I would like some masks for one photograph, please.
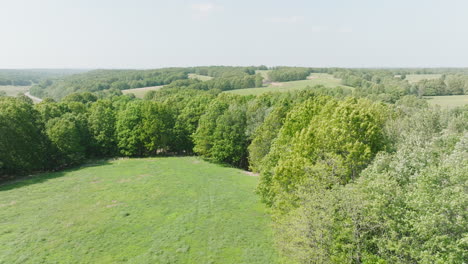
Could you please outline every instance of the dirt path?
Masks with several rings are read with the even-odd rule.
[[[34,96],[29,93],[31,92],[26,92],[25,95],[30,98],[36,103],[42,102],[42,99]]]
[[[248,171],[243,171],[243,173],[249,176],[258,177],[259,175],[259,173],[256,173]]]

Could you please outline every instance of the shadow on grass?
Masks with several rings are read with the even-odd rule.
[[[28,186],[33,184],[42,183],[52,179],[58,178],[63,176],[70,172],[74,172],[87,167],[95,167],[109,165],[111,164],[111,159],[107,160],[90,161],[87,163],[71,167],[60,171],[54,172],[53,171],[49,172],[44,172],[14,179],[6,182],[0,183],[0,192]]]

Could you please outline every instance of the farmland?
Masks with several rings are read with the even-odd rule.
[[[153,90],[158,90],[162,88],[164,86],[162,85],[160,86],[155,86],[139,88],[130,89],[122,90],[122,93],[125,94],[133,94],[138,98],[143,98],[146,93],[147,92]]]
[[[438,105],[444,108],[452,109],[459,106],[467,105],[468,103],[468,95],[454,95],[450,96],[437,96],[427,97],[429,105]]]
[[[406,80],[410,83],[416,83],[422,80],[426,80],[437,79],[441,77],[443,75],[439,74],[409,74],[407,75],[406,76]]]
[[[203,81],[205,81],[213,79],[213,77],[209,76],[202,75],[196,74],[188,74],[188,77],[191,79],[197,79]]]
[[[329,74],[319,73],[312,73],[307,80],[292,81],[286,82],[275,82],[269,83],[266,87],[254,88],[240,89],[236,90],[228,91],[228,93],[243,95],[258,95],[263,93],[272,92],[285,92],[303,89],[307,87],[312,87],[318,85],[322,85],[329,88],[340,87],[352,89],[354,88],[347,86],[341,84],[341,80],[336,78]],[[260,74],[264,74],[262,71]]]
[[[254,193],[257,177],[246,174],[242,170],[214,165],[193,157],[171,158],[121,159],[100,162],[61,172],[43,174],[0,186],[0,263],[162,263],[275,263],[276,257],[271,241],[270,220],[258,198]]]

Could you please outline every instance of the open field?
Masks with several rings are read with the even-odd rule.
[[[194,157],[173,157],[169,158],[123,159],[90,164],[61,172],[43,174],[0,186],[0,263],[214,263],[275,263],[277,259],[271,241],[270,218],[254,193],[257,177],[248,175],[242,170],[211,164]]]
[[[453,95],[451,96],[436,96],[426,97],[428,100],[429,104],[434,105],[438,105],[442,107],[443,108],[449,108],[449,109],[468,104],[468,95]]]
[[[265,87],[253,88],[242,89],[227,91],[227,92],[236,94],[245,95],[256,95],[269,92],[284,92],[303,89],[308,86],[312,87],[317,85],[321,85],[332,88],[335,87],[343,87],[353,89],[353,88],[348,86],[342,85],[340,79],[334,78],[332,75],[323,73],[312,73],[307,80],[303,80],[286,82],[274,82],[269,84]]]
[[[415,83],[425,79],[429,80],[432,79],[437,79],[441,77],[441,74],[410,74],[406,75],[406,81],[407,79],[409,83]]]
[[[209,76],[194,74],[188,74],[188,77],[191,79],[197,79],[203,81],[205,81],[213,79],[213,77]]]
[[[25,93],[28,92],[31,86],[10,86],[12,85],[4,86],[0,85],[0,91],[5,91],[8,97],[9,96],[15,96],[21,93]]]
[[[157,90],[161,89],[164,85],[159,85],[161,86],[157,86],[138,88],[122,90],[122,93],[125,94],[133,94],[138,98],[143,98],[146,93],[147,92],[153,90]]]

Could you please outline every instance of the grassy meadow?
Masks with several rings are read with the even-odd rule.
[[[45,173],[0,186],[0,263],[163,263],[275,263],[277,259],[272,244],[272,232],[269,227],[270,219],[254,192],[258,179],[241,170],[208,163],[195,157],[171,157],[169,158],[121,159],[100,162],[56,173]]]
[[[425,97],[428,99],[428,103],[432,105],[438,105],[442,107],[443,108],[447,108],[451,109],[460,106],[467,105],[468,103],[468,95],[452,95],[450,96],[437,96]]]
[[[213,77],[209,76],[194,74],[188,74],[188,77],[191,79],[197,79],[203,81],[205,81],[213,79]]]
[[[322,73],[312,73],[307,80],[303,80],[286,82],[275,82],[269,83],[266,87],[252,88],[232,90],[226,92],[242,95],[256,95],[269,92],[285,92],[304,89],[308,86],[312,87],[317,85],[321,85],[332,88],[335,87],[343,87],[353,89],[352,87],[346,86],[341,84],[341,80],[332,76],[333,75]]]
[[[21,93],[25,93],[28,92],[31,86],[14,86],[10,85],[4,86],[5,85],[0,85],[0,91],[5,91],[7,96],[16,96]]]
[[[406,80],[410,83],[416,83],[422,80],[440,79],[439,78],[443,75],[439,74],[410,74],[406,75]]]
[[[164,85],[159,85],[161,86],[157,86],[138,88],[122,90],[122,93],[125,94],[133,94],[138,98],[143,98],[146,93],[147,92],[153,90],[157,90],[161,89]]]
[[[157,86],[138,88],[122,90],[122,93],[125,94],[133,94],[138,98],[144,98],[144,95],[149,91],[153,90],[157,90],[161,89],[164,85],[159,85],[161,86]],[[192,79],[198,79],[202,81],[210,80],[214,77],[200,75],[194,74],[189,74],[189,78]]]

